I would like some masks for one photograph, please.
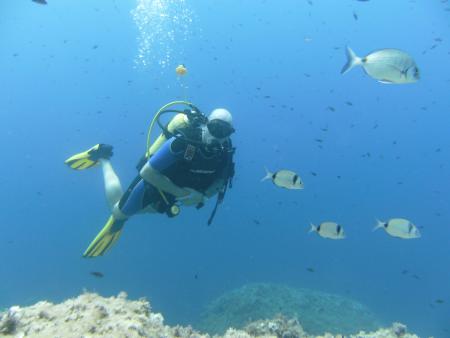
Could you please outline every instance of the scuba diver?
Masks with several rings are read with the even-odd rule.
[[[216,109],[207,117],[193,104],[183,101],[174,101],[162,107],[156,114],[151,123],[147,138],[147,150],[137,166],[139,173],[124,193],[119,179],[114,171],[110,161],[113,154],[113,147],[105,144],[98,144],[86,151],[75,155],[64,162],[74,170],[88,169],[98,164],[102,166],[106,196],[111,212],[108,221],[83,254],[84,257],[94,257],[102,255],[113,246],[120,236],[123,226],[131,216],[137,213],[164,213],[170,217],[178,216],[181,205],[201,208],[209,197],[217,195],[216,204],[208,221],[210,226],[218,206],[222,201],[234,175],[234,164],[233,160],[234,150],[230,137],[233,132],[232,116],[228,110],[222,108]],[[151,133],[155,123],[163,130],[154,143],[150,144]],[[160,116],[167,113],[177,113],[166,126],[161,123]],[[172,109],[172,106],[181,104],[188,107],[183,110]]]

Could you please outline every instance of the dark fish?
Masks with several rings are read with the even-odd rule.
[[[445,301],[441,299],[437,299],[436,298],[435,303],[439,304],[443,304],[444,302]]]
[[[198,279],[198,274],[195,274],[194,277],[194,279]]]
[[[317,176],[317,173],[315,172],[311,172],[312,177],[313,176]]]
[[[314,268],[310,267],[309,266],[306,270],[309,272],[313,273],[314,272],[315,272]]]
[[[47,5],[47,1],[45,0],[32,0],[33,2],[44,5]]]
[[[260,221],[256,219],[253,219],[253,223],[257,225],[260,225]]]
[[[353,16],[356,21],[358,20],[358,16],[356,12],[353,12]]]
[[[334,107],[330,106],[328,106],[327,109],[333,112],[337,111],[336,110]]]
[[[353,106],[353,103],[349,101],[344,102],[349,106]]]
[[[91,273],[90,271],[90,274],[98,278],[103,278],[104,276],[105,275],[101,272],[96,271],[92,271]]]

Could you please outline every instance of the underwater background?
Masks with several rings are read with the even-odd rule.
[[[418,334],[450,338],[450,218],[449,201],[450,175],[449,158],[450,4],[439,0],[397,0],[225,1],[141,0],[51,1],[45,6],[29,1],[1,1],[0,6],[0,147],[3,158],[0,173],[2,220],[0,224],[0,309],[16,304],[27,305],[43,299],[58,302],[88,289],[107,296],[125,290],[131,298],[148,297],[154,309],[164,314],[167,323],[196,324],[206,303],[226,292],[250,283],[277,283],[347,296],[368,306],[384,324],[401,321]],[[163,215],[138,215],[128,222],[119,243],[103,257],[85,260],[80,256],[109,216],[100,168],[75,173],[63,164],[66,158],[99,142],[115,145],[113,164],[125,188],[136,175],[135,165],[144,152],[148,126],[157,108],[174,99],[189,99],[206,113],[220,106],[232,111],[236,132],[232,138],[237,149],[235,181],[210,228],[206,223],[215,200],[200,210],[183,208],[181,215],[171,220]],[[395,47],[409,52],[421,69],[421,81],[412,85],[394,86],[377,83],[358,68],[341,77],[346,44],[361,56],[380,48]],[[377,218],[384,220],[405,216],[421,228],[422,239],[401,241],[381,231],[371,232]],[[303,191],[287,191],[261,180],[266,165],[270,170],[289,169],[298,172],[306,185]],[[333,242],[308,233],[310,221],[317,224],[330,219],[344,225],[347,239]],[[173,71],[178,64],[185,64],[189,73],[180,80]],[[91,271],[102,271],[104,278],[94,278]]]

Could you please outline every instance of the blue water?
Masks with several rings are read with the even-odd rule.
[[[2,157],[0,175],[2,221],[0,225],[0,308],[15,304],[28,305],[45,298],[57,302],[87,289],[109,296],[124,290],[133,298],[148,296],[154,309],[163,313],[168,323],[194,323],[204,305],[224,292],[250,282],[276,282],[346,295],[365,303],[387,324],[399,320],[421,336],[450,337],[450,275],[449,142],[450,20],[449,3],[437,0],[376,0],[365,2],[342,0],[285,1],[133,1],[129,0],[51,1],[45,6],[29,1],[2,1],[0,5],[0,146]],[[129,221],[119,242],[106,256],[88,260],[80,256],[108,218],[100,168],[75,173],[64,165],[64,159],[99,142],[115,145],[113,164],[125,187],[136,176],[135,164],[145,150],[146,134],[151,117],[162,104],[185,96],[207,113],[217,107],[227,107],[234,115],[237,166],[234,184],[211,227],[205,226],[214,202],[199,211],[183,209],[181,215],[173,220],[161,215],[139,215]],[[362,56],[378,48],[395,47],[411,53],[421,70],[421,81],[412,85],[381,85],[356,68],[342,77],[346,44]],[[172,25],[170,19],[152,17],[160,32],[148,28],[141,33],[131,13],[139,3],[163,3],[165,13],[175,13],[184,7],[179,25]],[[376,218],[385,220],[394,217],[406,217],[422,228],[422,239],[398,240],[381,231],[371,233]],[[260,180],[264,175],[264,165],[273,170],[286,168],[297,171],[306,183],[304,191],[286,191]],[[310,221],[316,223],[331,219],[344,225],[348,238],[343,241],[329,241],[308,233]],[[182,62],[190,71],[181,84],[173,69]],[[157,41],[139,56],[143,34]],[[106,276],[101,279],[90,276],[89,271],[101,271]],[[322,149],[314,139],[323,139]]]

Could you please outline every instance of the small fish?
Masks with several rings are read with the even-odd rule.
[[[276,186],[288,189],[304,189],[304,184],[299,175],[292,171],[286,170],[280,170],[274,173],[270,172],[266,167],[266,175],[267,176],[263,177],[261,181],[269,180],[270,179]]]
[[[92,271],[91,273],[90,271],[90,274],[98,278],[103,278],[104,276],[105,275],[101,272],[96,271]]]
[[[353,16],[356,22],[358,20],[358,16],[356,12],[353,12]]]
[[[315,226],[314,224],[310,224],[311,228],[308,233],[314,232],[318,233],[321,237],[331,239],[344,239],[345,235],[344,230],[342,226],[334,222],[324,222],[319,225],[320,226]]]
[[[377,223],[373,230],[374,231],[380,228],[382,228],[391,236],[400,238],[405,239],[409,239],[420,238],[421,236],[419,229],[412,223],[409,220],[401,218],[394,218],[387,221],[389,222],[384,222],[377,220]]]
[[[314,272],[315,272],[314,268],[310,267],[309,266],[306,270],[309,272],[313,273]]]
[[[47,5],[47,1],[45,0],[32,0],[33,2],[44,5]]]
[[[420,72],[415,62],[411,56],[401,50],[395,49],[383,49],[375,51],[362,58],[358,57],[351,48],[347,47],[347,62],[341,70],[341,75],[346,73],[356,66],[362,66],[364,70],[368,75],[382,83],[397,84],[404,84],[417,82],[420,78]]]
[[[444,300],[442,299],[437,299],[436,298],[435,303],[439,304],[443,304],[444,302]]]

